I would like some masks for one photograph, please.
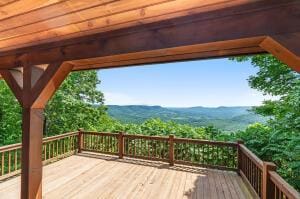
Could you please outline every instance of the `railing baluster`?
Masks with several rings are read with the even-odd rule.
[[[14,155],[14,171],[18,170],[17,169],[17,161],[18,159],[17,150],[16,148]]]
[[[8,151],[8,173],[12,172],[11,171],[11,151]]]
[[[1,174],[3,177],[4,173],[5,165],[4,167],[5,161],[4,156],[4,152],[2,152],[1,157]]]
[[[174,135],[169,135],[169,162],[170,166],[173,166],[174,164]]]
[[[83,146],[84,148],[83,143],[83,129],[78,129],[78,153],[81,153],[82,151]]]
[[[118,146],[119,158],[122,159],[124,154],[124,139],[123,132],[120,132],[118,136]]]

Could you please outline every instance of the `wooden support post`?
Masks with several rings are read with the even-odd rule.
[[[240,172],[242,168],[242,153],[240,145],[242,145],[245,143],[241,140],[238,140],[237,143],[238,144],[237,147],[237,170],[239,175],[240,173]]]
[[[53,64],[49,64],[46,70],[39,68],[41,67],[26,65],[20,70],[16,76],[15,71],[5,70],[0,70],[0,73],[7,83],[13,92],[23,108],[22,119],[22,141],[21,174],[21,199],[42,199],[42,142],[43,134],[44,112],[44,108],[48,101],[55,92],[72,69],[74,65],[67,64],[55,63]]]
[[[119,157],[121,159],[123,159],[124,153],[124,136],[123,132],[119,132],[118,139],[118,143]]]
[[[83,144],[83,130],[84,129],[80,128],[78,130],[78,153],[81,153],[82,152]]]
[[[170,166],[174,166],[174,135],[169,135],[169,162]]]
[[[262,179],[262,199],[265,199],[272,198],[274,197],[270,197],[275,193],[272,193],[272,189],[270,185],[269,172],[270,171],[275,171],[276,169],[276,165],[274,163],[270,162],[263,162],[263,166]]]
[[[43,114],[45,109],[39,109],[27,107],[23,108],[22,123],[22,129],[23,133],[22,138],[22,151],[21,162],[22,160],[21,168],[22,172],[21,173],[21,198],[28,199],[38,198],[42,198],[42,150],[43,124],[44,118]]]

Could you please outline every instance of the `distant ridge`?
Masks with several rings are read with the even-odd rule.
[[[214,107],[204,107],[200,106],[183,108],[173,107],[150,106],[140,105],[128,105],[124,106],[116,105],[108,105],[108,111],[109,115],[116,119],[126,123],[141,123],[148,119],[153,118],[159,118],[164,121],[172,121],[183,124],[189,124],[195,126],[206,126],[213,125],[221,130],[230,131],[243,130],[250,124],[258,122],[265,123],[267,119],[254,113],[250,111],[252,107],[248,106],[243,106],[227,107],[223,106],[212,108]]]

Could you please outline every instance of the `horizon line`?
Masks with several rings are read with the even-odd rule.
[[[154,107],[171,108],[195,108],[199,107],[206,108],[230,108],[247,107],[257,107],[257,105],[243,105],[227,106],[222,106],[224,105],[216,106],[205,106],[201,105],[195,106],[171,106],[155,105],[139,104],[130,104],[126,105],[122,104],[124,105],[114,104],[103,104],[106,106],[141,106]]]

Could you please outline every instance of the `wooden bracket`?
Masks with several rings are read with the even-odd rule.
[[[61,84],[68,74],[72,71],[73,65],[67,63],[63,63],[60,62],[56,63],[50,64],[45,68],[38,66],[25,66],[20,70],[12,69],[0,70],[1,75],[13,92],[22,107],[44,108],[48,101],[52,96]]]
[[[0,70],[0,73],[2,77],[6,82],[7,84],[13,92],[16,98],[21,105],[23,105],[22,96],[22,88],[20,86],[17,82],[14,76],[13,76],[11,71],[9,70]]]

